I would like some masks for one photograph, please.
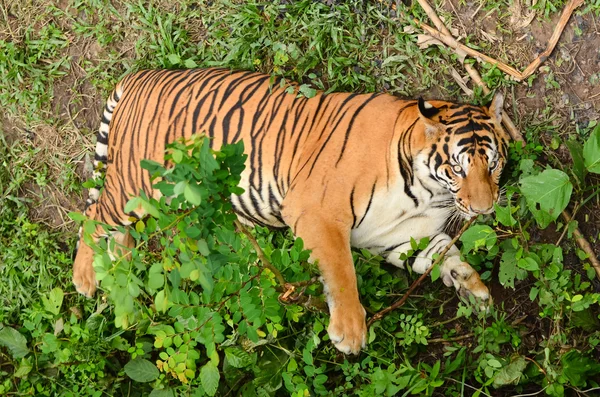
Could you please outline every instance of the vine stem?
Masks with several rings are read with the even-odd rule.
[[[253,246],[256,252],[264,267],[270,270],[275,276],[279,284],[283,289],[287,283],[278,269],[274,267],[271,263],[266,257],[263,251],[256,240],[252,235],[248,229],[237,219],[235,219],[234,223],[239,230],[246,236]]]
[[[367,328],[369,328],[374,322],[379,320],[392,311],[398,308],[404,304],[410,295],[423,280],[427,277],[434,267],[442,261],[445,255],[461,236],[471,225],[475,221],[476,217],[473,217],[466,222],[457,234],[444,249],[440,253],[429,268],[414,282],[411,285],[407,291],[400,300],[397,301],[390,306],[376,313],[367,323]]]

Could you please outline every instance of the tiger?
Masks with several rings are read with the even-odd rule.
[[[291,229],[295,236],[301,238],[319,269],[329,310],[328,336],[335,347],[344,354],[358,354],[366,345],[366,313],[360,301],[351,248],[364,248],[395,266],[403,267],[413,239],[429,238],[429,245],[413,259],[412,270],[423,275],[432,264],[433,260],[452,240],[443,230],[452,217],[466,218],[492,213],[499,196],[499,178],[507,160],[508,137],[500,125],[503,109],[503,94],[497,93],[487,107],[437,100],[405,99],[386,93],[330,93],[318,91],[311,98],[299,94],[299,84],[251,71],[233,71],[221,68],[179,70],[146,70],[127,75],[117,85],[107,101],[98,133],[94,159],[95,176],[104,176],[103,190],[90,188],[85,214],[88,218],[116,227],[129,225],[146,214],[141,208],[125,214],[124,207],[128,200],[142,191],[149,197],[160,198],[160,193],[152,188],[151,175],[140,167],[140,161],[145,159],[163,163],[166,144],[204,132],[213,148],[243,140],[247,156],[240,183],[243,193],[231,196],[231,205],[242,223]],[[445,285],[456,289],[461,296],[471,295],[485,304],[490,300],[489,291],[477,272],[461,258],[458,248],[452,245],[440,266],[440,277]],[[73,266],[73,282],[78,292],[88,297],[94,296],[97,286],[93,264],[94,251],[81,235]],[[134,242],[126,227],[112,234],[119,245],[132,248]],[[106,237],[106,230],[99,225],[91,236],[94,242]]]

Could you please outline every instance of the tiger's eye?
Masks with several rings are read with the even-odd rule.
[[[453,171],[457,174],[461,174],[463,171],[462,167],[460,165],[456,164],[452,166]]]
[[[498,165],[498,161],[491,161],[489,165],[489,169],[494,170]]]

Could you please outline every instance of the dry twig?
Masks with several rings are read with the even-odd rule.
[[[590,262],[596,272],[599,279],[600,279],[600,262],[597,257],[591,245],[583,235],[578,227],[572,232],[578,245],[588,256]],[[572,218],[568,211],[564,210],[561,214],[566,223],[571,222]]]
[[[473,217],[465,223],[461,229],[448,245],[444,249],[439,255],[428,269],[415,281],[411,285],[401,299],[395,302],[390,306],[376,313],[367,323],[367,328],[369,328],[374,322],[379,320],[392,311],[403,305],[411,294],[422,281],[426,278],[436,265],[438,265],[443,259],[445,255],[467,229],[474,221],[477,217]]]

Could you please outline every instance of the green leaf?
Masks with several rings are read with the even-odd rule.
[[[198,66],[198,65],[194,60],[190,59],[186,59],[184,62],[185,69],[186,68],[190,69],[197,68]]]
[[[145,212],[146,213],[156,218],[160,218],[160,213],[156,207],[155,207],[150,203],[144,200],[141,201],[142,208]]]
[[[82,222],[86,220],[87,218],[83,213],[79,212],[69,212],[68,215],[69,218],[76,222]]]
[[[537,262],[532,258],[530,257],[526,257],[528,258],[523,258],[519,259],[517,263],[520,268],[530,271],[534,271],[539,270],[539,266]]]
[[[253,364],[252,356],[245,351],[239,348],[230,347],[225,349],[225,352],[228,363],[232,366],[236,368],[243,368]]]
[[[127,214],[138,209],[141,205],[142,199],[139,197],[134,197],[127,202],[124,208],[124,212]]]
[[[583,354],[576,350],[571,350],[561,357],[561,362],[563,366],[562,374],[567,377],[572,386],[578,387],[585,386],[587,378],[600,373],[600,363]]]
[[[583,150],[582,146],[578,141],[572,140],[568,140],[564,143],[568,148],[570,152],[573,163],[573,167],[572,169],[573,173],[579,181],[579,183],[583,183],[587,171],[585,167],[585,162],[583,156]]]
[[[13,358],[18,359],[25,357],[29,352],[26,338],[15,329],[10,327],[5,327],[0,330],[0,345],[6,347],[9,351]]]
[[[491,248],[496,244],[497,238],[495,231],[490,227],[486,225],[474,225],[469,228],[460,238],[460,240],[463,244],[463,248],[467,251],[476,250],[482,247],[484,247],[489,250]]]
[[[573,188],[568,175],[561,171],[556,169],[547,169],[538,175],[525,177],[520,180],[521,191],[526,198],[529,208],[540,227],[544,228],[548,226],[550,222],[556,220],[562,211],[565,209],[569,202]]]
[[[215,170],[219,169],[219,164],[212,153],[210,148],[208,139],[204,139],[200,153],[200,163],[202,166],[204,171],[208,174],[212,174]]]
[[[496,218],[498,222],[499,222],[505,226],[511,227],[517,224],[516,219],[512,216],[511,211],[511,206],[503,207],[495,203],[494,205],[495,209]]]
[[[175,393],[174,393],[173,389],[168,388],[166,389],[154,389],[149,395],[149,397],[175,397]]]
[[[585,166],[589,172],[600,173],[600,123],[594,130],[584,145],[583,151],[583,155]]]
[[[519,357],[503,368],[495,374],[493,382],[493,386],[497,388],[502,386],[509,385],[514,385],[518,384],[528,363],[521,355]]]
[[[63,290],[57,287],[50,292],[47,297],[43,295],[42,300],[45,310],[55,315],[59,314],[63,302],[64,294]]]
[[[165,293],[165,290],[160,290],[156,295],[154,300],[156,309],[161,312],[166,312],[166,311],[168,307],[168,299]]]
[[[516,276],[516,272],[517,262],[515,255],[515,251],[510,250],[504,252],[501,258],[498,277],[500,282],[503,286],[508,287],[514,288],[514,280]]]
[[[200,369],[200,378],[202,386],[207,394],[210,396],[214,396],[216,394],[220,378],[220,374],[218,369],[214,363],[210,361]]]
[[[167,57],[167,58],[172,65],[179,65],[181,61],[181,59],[179,55],[177,54],[169,54]]]
[[[439,264],[436,264],[433,268],[430,273],[432,282],[436,281],[440,277],[441,273],[441,270]]]
[[[317,90],[311,87],[307,84],[301,84],[299,88],[300,93],[307,98],[311,98],[315,96],[317,92]]]
[[[133,380],[137,382],[150,382],[158,378],[159,374],[158,368],[148,360],[138,357],[128,362],[124,367],[125,373]]]
[[[186,184],[186,185],[183,192],[184,194],[185,199],[192,204],[196,206],[200,205],[202,196],[201,195],[201,190],[197,184],[193,183],[191,184]]]

